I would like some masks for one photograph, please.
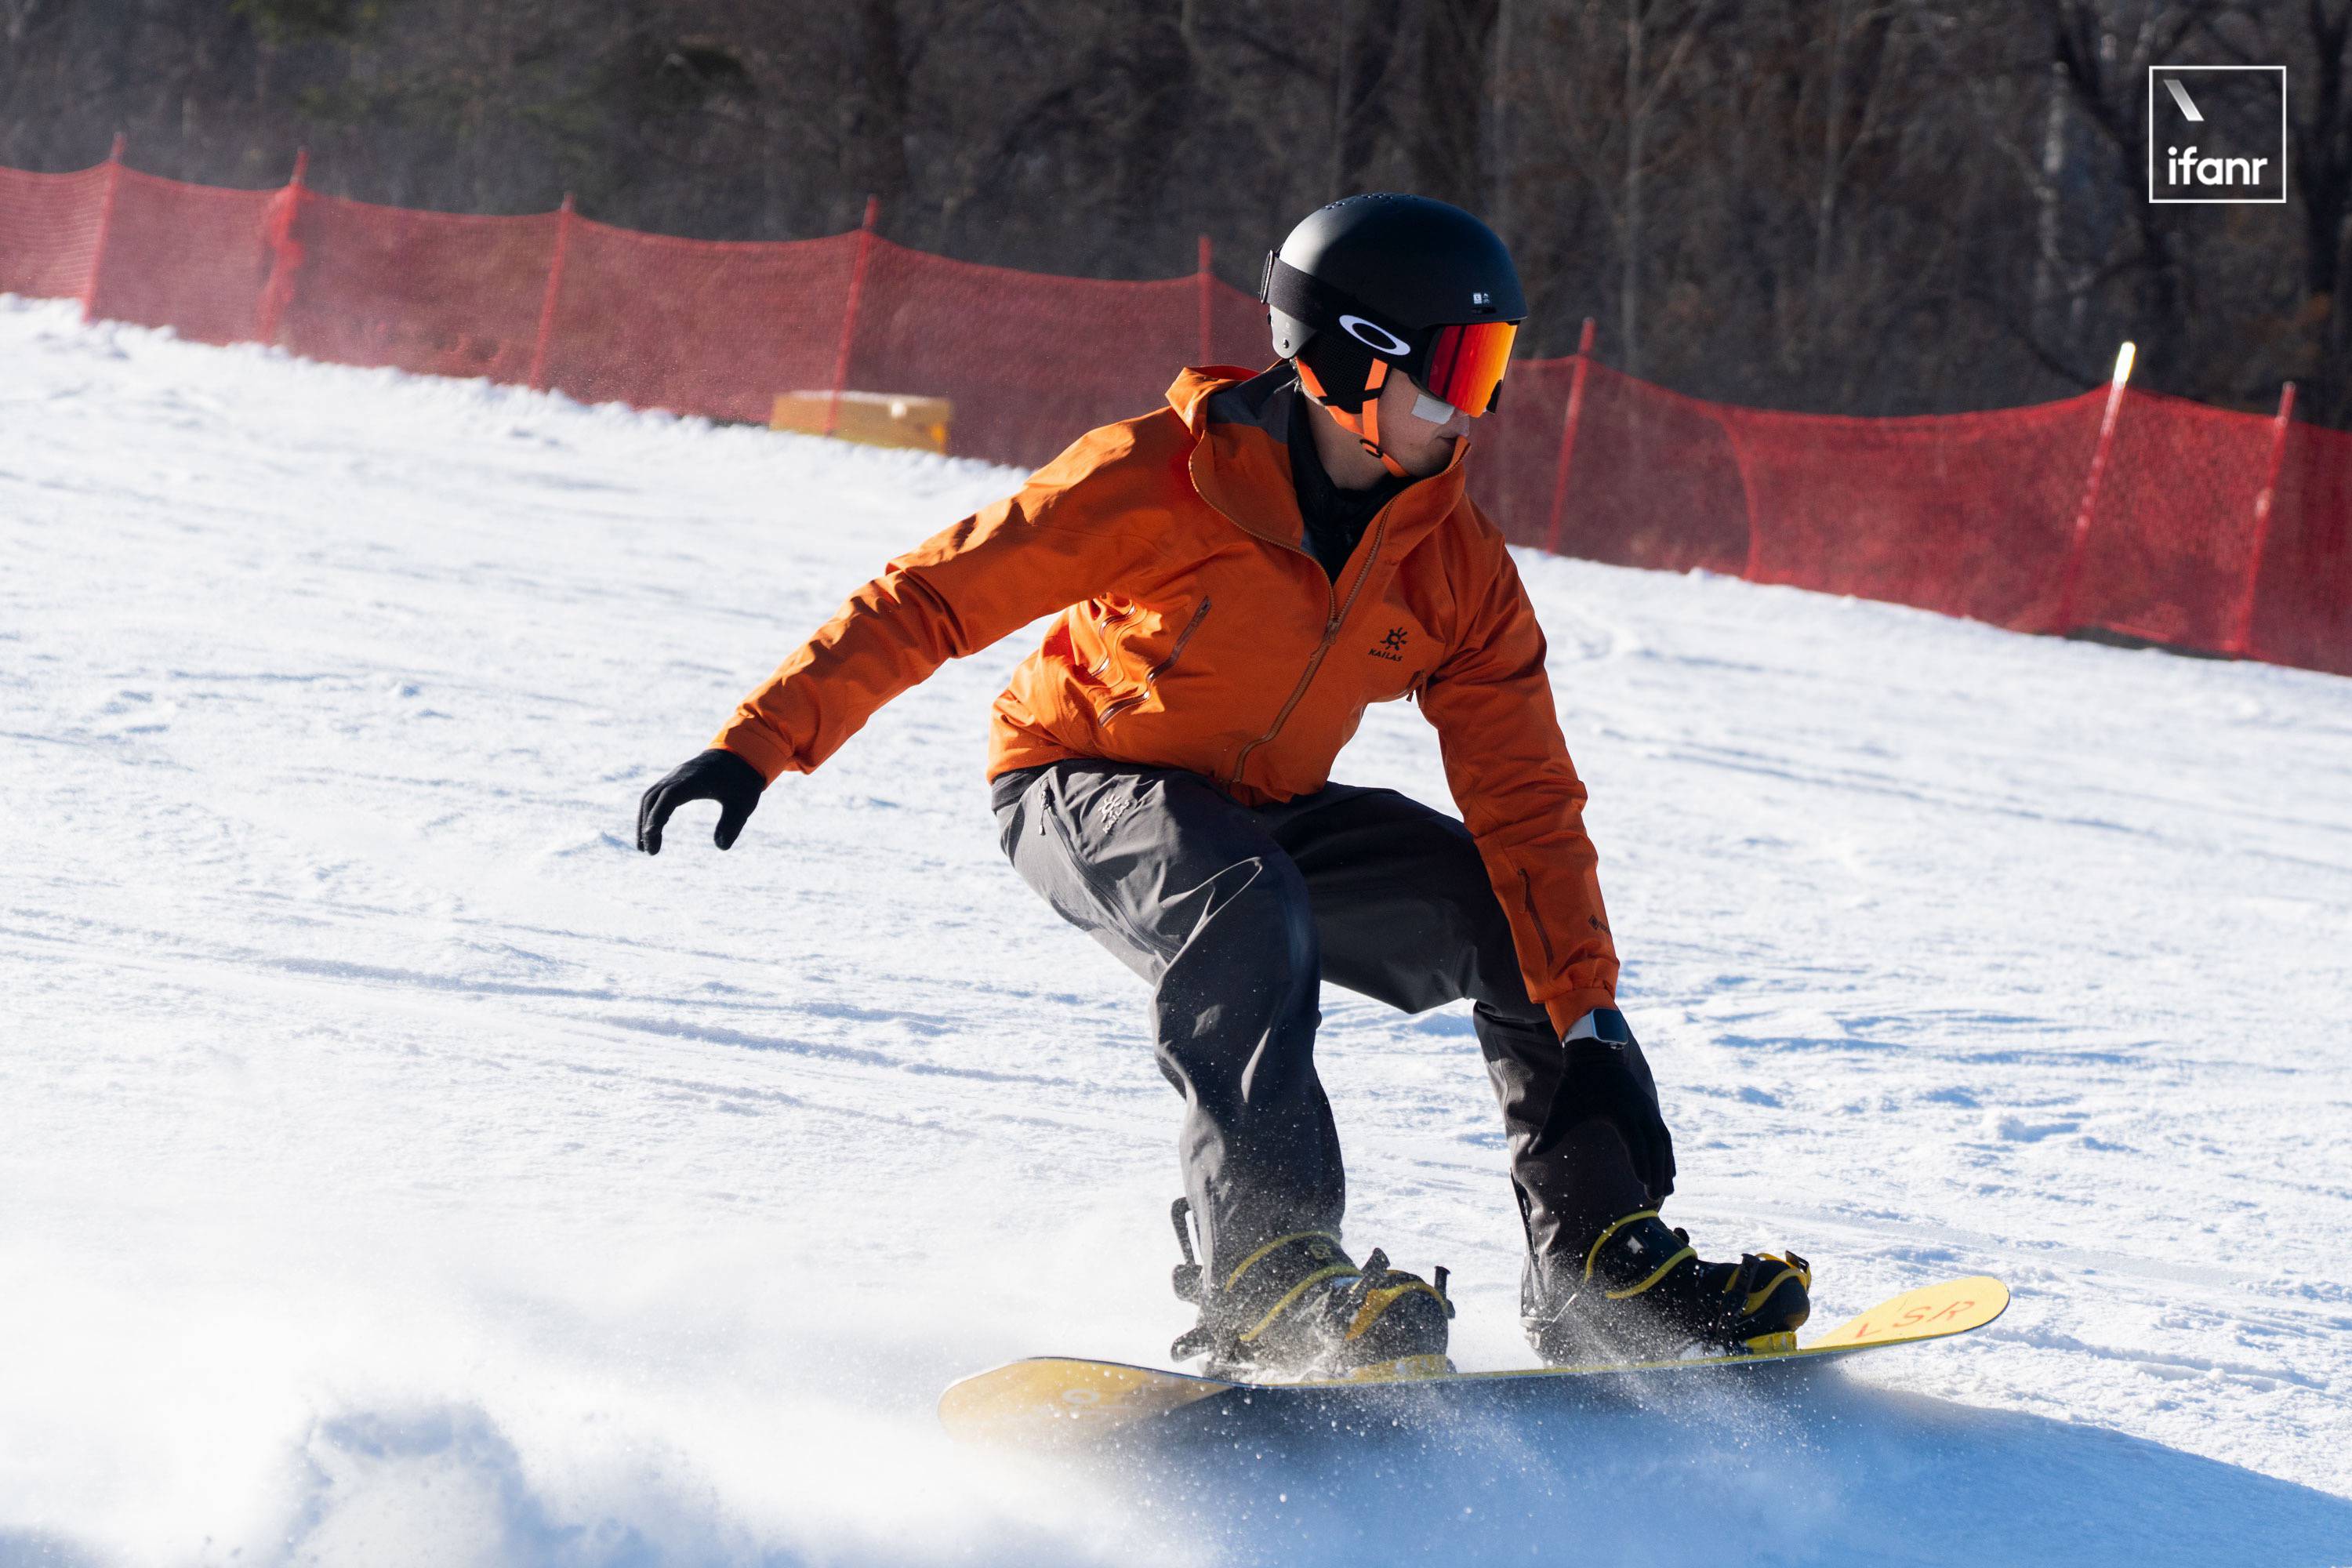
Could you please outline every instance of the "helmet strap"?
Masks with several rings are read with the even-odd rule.
[[[1380,444],[1378,424],[1379,392],[1384,384],[1389,367],[1388,362],[1374,355],[1356,412],[1339,408],[1302,354],[1294,361],[1303,389],[1345,430],[1355,436],[1365,451],[1381,461],[1391,476],[1409,479],[1413,476]]]
[[[1380,444],[1378,413],[1381,390],[1385,382],[1390,363],[1375,357],[1367,383],[1366,395],[1360,407],[1361,428],[1359,434],[1364,449],[1379,459],[1392,476],[1402,479],[1413,477]]]

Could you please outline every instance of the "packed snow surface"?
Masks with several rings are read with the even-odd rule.
[[[655,860],[631,848],[635,799],[886,557],[1015,483],[1010,471],[81,326],[67,306],[0,306],[0,1561],[110,1563],[2347,1563],[2352,1545],[2352,680],[2048,640],[1793,591],[1526,556],[1626,963],[1622,1000],[1659,1072],[1684,1175],[1669,1214],[1714,1255],[1790,1245],[1815,1260],[1821,1323],[1942,1276],[1997,1273],[2017,1302],[1990,1330],[1770,1384],[1730,1377],[1568,1401],[1549,1417],[1087,1464],[958,1448],[938,1431],[932,1402],[955,1375],[1044,1351],[1160,1363],[1188,1313],[1167,1290],[1176,1100],[1151,1067],[1139,984],[1025,889],[1000,858],[980,775],[988,703],[1027,637],[953,667],[886,711],[819,774],[778,784],[729,855],[693,807]],[[1515,1365],[1516,1227],[1496,1117],[1464,1013],[1405,1016],[1331,990],[1320,1056],[1351,1161],[1350,1238],[1455,1272],[1463,1365]],[[1447,802],[1431,732],[1406,704],[1376,710],[1337,772]]]

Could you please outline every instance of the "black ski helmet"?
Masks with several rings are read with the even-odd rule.
[[[1261,285],[1276,354],[1299,362],[1319,384],[1318,401],[1352,415],[1383,377],[1374,362],[1399,368],[1426,388],[1441,328],[1487,323],[1516,324],[1527,316],[1524,294],[1506,246],[1479,218],[1450,204],[1407,194],[1366,194],[1332,202],[1300,221],[1266,261]],[[1498,338],[1507,357],[1509,333],[1492,333],[1486,347]],[[1492,382],[1472,413],[1491,405]]]

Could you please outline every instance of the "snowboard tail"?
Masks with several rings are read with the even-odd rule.
[[[1472,1391],[1532,1392],[1544,1385],[1613,1375],[1660,1375],[1810,1361],[1958,1335],[1989,1324],[2007,1308],[2010,1293],[1998,1279],[1976,1276],[1918,1288],[1889,1299],[1806,1343],[1748,1352],[1664,1361],[1605,1363],[1477,1373],[1408,1370],[1391,1377],[1253,1384],[1111,1362],[1056,1357],[1027,1358],[963,1379],[948,1387],[940,1403],[940,1416],[950,1435],[961,1440],[1057,1447],[1085,1446],[1119,1433],[1263,1406],[1378,1405],[1385,1414],[1403,1403],[1442,1406]]]

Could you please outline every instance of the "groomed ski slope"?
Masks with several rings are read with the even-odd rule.
[[[1717,1253],[1788,1244],[1815,1259],[1823,1323],[1931,1278],[1989,1270],[2018,1292],[2008,1317],[1965,1342],[1872,1356],[1768,1398],[1733,1380],[1591,1398],[1544,1421],[1087,1466],[957,1450],[936,1432],[932,1400],[956,1374],[1048,1350],[1160,1363],[1187,1313],[1167,1292],[1175,1100],[1150,1064],[1139,985],[1022,886],[1000,858],[979,775],[988,701],[1027,640],[1013,638],[910,693],[814,777],[782,781],[728,856],[691,811],[654,861],[629,847],[635,797],[887,555],[1013,484],[1009,471],[81,326],[68,305],[0,301],[0,1563],[1347,1563],[1410,1562],[2332,1563],[2352,1552],[2352,680],[2022,637],[1890,606],[1526,556],[1626,964],[1622,999],[1659,1071],[1684,1173],[1670,1215]],[[1351,1159],[1353,1239],[1455,1272],[1463,1365],[1523,1363],[1513,1322],[1517,1237],[1494,1107],[1462,1012],[1406,1017],[1333,990],[1320,1056]],[[1376,710],[1338,772],[1446,801],[1427,726],[1406,704]]]

